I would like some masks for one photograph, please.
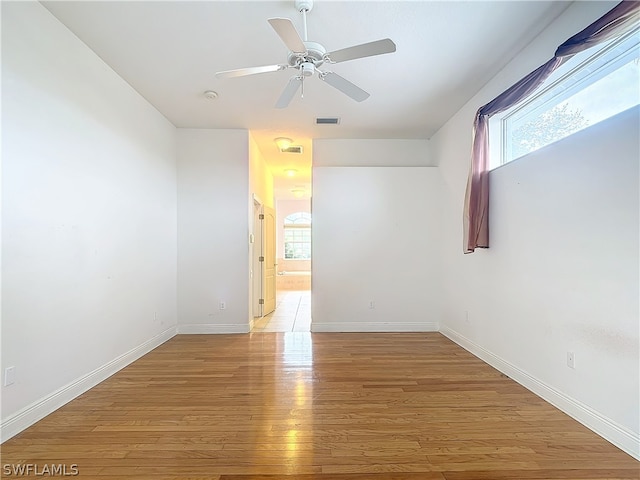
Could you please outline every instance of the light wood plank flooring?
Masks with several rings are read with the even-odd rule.
[[[1,446],[3,464],[77,464],[79,478],[142,479],[278,480],[462,480],[639,479],[639,463],[564,414],[437,333],[403,334],[340,334],[292,332],[233,335],[179,335]]]

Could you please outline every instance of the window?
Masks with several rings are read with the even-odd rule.
[[[311,217],[310,213],[298,212],[287,216],[284,220],[284,243],[285,259],[298,259],[302,260],[311,258]]]
[[[636,29],[607,43],[593,47],[571,58],[547,79],[545,87],[526,101],[491,119],[490,129],[491,163],[492,168],[502,165],[613,116],[640,103],[640,65],[639,56],[640,30]]]

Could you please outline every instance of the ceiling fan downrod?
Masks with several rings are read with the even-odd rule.
[[[313,0],[294,0],[295,6],[298,11],[302,14],[303,20],[303,41],[308,41],[307,23],[307,19],[306,15],[313,7]]]

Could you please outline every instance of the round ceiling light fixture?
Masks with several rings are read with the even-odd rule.
[[[285,169],[284,171],[286,175],[290,177],[294,177],[297,174],[298,170],[294,169]]]
[[[306,192],[304,188],[295,188],[291,190],[291,191],[295,198],[300,198],[304,196]]]
[[[274,139],[274,141],[279,149],[282,150],[280,151],[285,150],[290,147],[293,141],[292,139],[285,137],[278,137]]]

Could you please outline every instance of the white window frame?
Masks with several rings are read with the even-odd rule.
[[[300,241],[288,242],[286,239],[286,234],[287,230],[302,230],[302,229],[311,231],[311,215],[307,212],[296,212],[285,217],[284,224],[283,236],[284,258],[287,260],[310,260],[311,258],[310,253],[308,258],[287,258],[287,249],[286,247],[288,243],[299,244],[307,244],[311,245],[311,241],[307,242],[298,242]],[[287,220],[291,217],[299,214],[303,214],[302,217],[295,220],[290,223],[287,223]],[[308,220],[308,222],[302,223],[294,223],[301,220]]]
[[[512,157],[510,138],[513,123],[527,117],[534,118],[541,113],[550,109],[618,69],[637,56],[640,40],[640,29],[634,29],[612,41],[595,46],[577,54],[551,74],[541,89],[529,98],[504,112],[493,116],[489,121],[490,169],[494,169],[525,156]]]

